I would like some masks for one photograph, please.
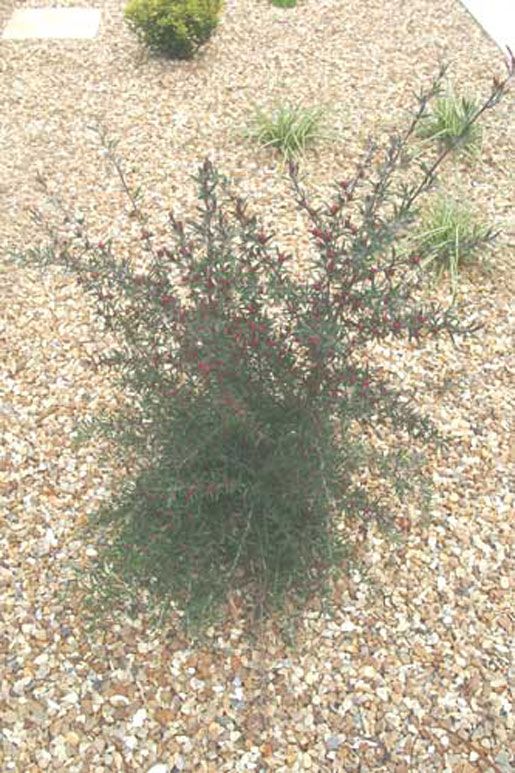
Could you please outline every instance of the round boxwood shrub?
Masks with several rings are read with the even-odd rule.
[[[218,22],[223,0],[130,0],[124,11],[125,18],[130,28],[134,30],[148,47],[155,52],[176,59],[187,59],[192,57],[201,45],[208,40]]]

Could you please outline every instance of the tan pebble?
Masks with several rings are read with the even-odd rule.
[[[128,705],[130,702],[128,698],[124,695],[118,694],[110,696],[109,701],[112,706],[117,706]]]
[[[72,745],[72,746],[76,746],[80,743],[80,738],[78,734],[74,731],[70,731],[66,736],[65,738],[66,742]]]
[[[0,565],[0,583],[3,584],[8,584],[13,580],[12,575],[10,571],[4,567]]]
[[[508,590],[510,587],[510,582],[508,577],[504,576],[503,575],[500,579],[500,585],[502,589]]]
[[[211,738],[215,739],[219,736],[222,729],[220,725],[216,722],[212,722],[208,727],[208,733]]]

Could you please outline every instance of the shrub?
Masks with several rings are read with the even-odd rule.
[[[129,0],[124,13],[127,23],[152,51],[176,59],[187,59],[192,57],[196,52],[210,37],[218,22],[223,0]]]
[[[475,100],[464,97],[457,97],[453,91],[449,90],[448,94],[444,97],[436,100],[433,111],[424,118],[419,127],[419,136],[430,140],[437,141],[446,147],[459,149],[470,155],[476,153],[480,150],[482,137],[482,128],[476,123],[470,121],[478,110],[478,105]]]
[[[423,262],[424,267],[434,268],[439,279],[444,271],[449,271],[453,290],[457,289],[459,269],[463,263],[469,262],[476,256],[479,248],[492,242],[496,235],[490,227],[483,223],[476,221],[468,207],[447,196],[443,196],[428,208],[422,219],[420,230],[417,237],[421,248],[426,256]]]
[[[270,114],[258,109],[248,131],[248,136],[256,140],[264,147],[271,147],[279,151],[285,160],[304,153],[306,149],[312,146],[324,136],[324,126],[326,111],[323,107],[315,107],[307,108],[300,105],[282,105],[275,108]]]
[[[271,0],[272,5],[273,5],[280,8],[291,8],[296,7],[297,3],[297,0]]]
[[[48,248],[27,250],[14,256],[31,265],[56,265],[73,272],[119,343],[100,360],[113,371],[126,395],[121,411],[98,418],[85,428],[86,434],[97,430],[135,454],[133,473],[92,519],[92,528],[106,530],[88,583],[95,614],[130,599],[130,609],[155,608],[163,616],[172,601],[187,612],[187,618],[206,622],[227,598],[258,615],[287,599],[302,601],[320,590],[346,554],[353,529],[381,528],[392,535],[398,531],[396,502],[418,493],[423,482],[420,454],[427,442],[439,438],[429,419],[419,414],[402,388],[370,360],[370,343],[407,338],[419,342],[431,336],[469,334],[479,326],[459,323],[457,308],[424,299],[420,254],[401,250],[405,230],[414,223],[416,202],[431,186],[448,150],[443,150],[429,167],[413,158],[420,177],[410,184],[394,183],[407,165],[407,146],[442,78],[443,70],[429,93],[420,95],[418,108],[406,133],[393,137],[382,155],[373,144],[351,177],[336,183],[332,199],[317,206],[302,188],[294,163],[289,166],[295,200],[308,222],[312,243],[309,266],[301,279],[291,270],[292,256],[275,247],[273,232],[253,215],[208,160],[198,172],[199,211],[184,221],[169,212],[170,237],[154,236],[137,194],[131,191],[113,143],[100,134],[141,224],[142,257],[138,264],[118,255],[113,242],[100,243],[68,214],[71,230],[56,231]],[[496,83],[482,109],[493,108],[506,89],[507,80]]]

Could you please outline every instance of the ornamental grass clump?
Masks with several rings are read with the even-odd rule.
[[[312,147],[327,136],[326,127],[326,110],[323,106],[305,107],[299,104],[280,105],[269,112],[259,109],[255,113],[247,133],[249,137],[255,140],[264,147],[276,149],[282,155],[283,159],[288,160],[296,156],[302,156],[306,150]]]
[[[465,264],[470,264],[477,256],[480,248],[492,243],[497,235],[492,228],[476,219],[468,206],[447,196],[442,196],[433,203],[422,216],[417,239],[426,256],[424,260],[424,267],[434,270],[439,280],[444,272],[449,273],[452,290],[457,290],[460,268]]]
[[[460,322],[457,309],[424,299],[423,250],[416,253],[397,248],[414,220],[416,201],[430,188],[448,151],[442,151],[432,164],[421,165],[417,181],[406,184],[399,178],[408,163],[407,148],[444,73],[421,98],[409,129],[392,139],[383,153],[373,144],[350,177],[335,183],[333,196],[325,204],[315,204],[302,186],[295,164],[289,167],[294,198],[307,223],[312,242],[309,265],[301,278],[292,270],[293,256],[275,245],[273,228],[261,222],[207,159],[198,170],[198,210],[182,220],[172,210],[168,215],[168,233],[158,235],[129,185],[113,143],[100,136],[131,200],[131,208],[140,225],[141,260],[133,262],[111,242],[100,242],[69,214],[64,231],[55,230],[50,247],[25,251],[16,256],[30,265],[55,265],[71,272],[92,300],[116,343],[99,361],[114,374],[126,398],[118,410],[93,420],[84,430],[113,440],[133,461],[120,488],[91,519],[99,556],[86,575],[89,601],[98,612],[153,610],[165,620],[169,604],[185,612],[185,620],[206,623],[227,604],[256,618],[288,601],[289,610],[321,591],[353,546],[351,535],[376,527],[393,536],[399,531],[397,502],[418,494],[423,480],[419,453],[437,434],[429,419],[418,412],[400,383],[392,382],[370,358],[370,344],[407,339],[422,343],[427,337],[470,335],[479,325]],[[482,110],[495,106],[506,89],[508,79],[496,83]]]
[[[464,154],[470,156],[478,154],[481,148],[482,136],[482,127],[471,120],[479,108],[477,101],[467,97],[459,97],[450,89],[446,95],[436,100],[432,110],[419,125],[418,133],[421,138],[431,141],[435,141],[446,147],[458,150]]]

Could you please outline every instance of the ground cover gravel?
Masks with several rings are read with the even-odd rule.
[[[426,773],[513,770],[513,461],[513,297],[514,219],[513,93],[486,119],[483,152],[474,166],[464,159],[446,168],[445,189],[467,200],[504,233],[486,265],[464,273],[459,291],[487,327],[457,348],[444,341],[420,351],[408,346],[386,348],[376,354],[418,392],[418,401],[456,441],[446,459],[435,459],[432,474],[437,492],[428,523],[416,511],[403,513],[406,543],[396,548],[372,533],[361,549],[363,564],[335,587],[336,611],[332,617],[306,612],[295,648],[287,648],[271,622],[255,643],[246,638],[236,615],[196,647],[173,625],[162,633],[147,629],[144,617],[87,633],[78,599],[61,596],[75,563],[85,563],[95,550],[78,538],[80,525],[112,485],[112,470],[99,464],[95,445],[75,451],[70,440],[74,422],[121,398],[90,364],[102,347],[102,336],[88,304],[70,278],[13,267],[4,259],[8,248],[40,241],[27,209],[42,202],[34,178],[39,170],[59,194],[88,217],[99,238],[112,237],[122,250],[131,244],[122,192],[88,126],[100,119],[119,142],[132,179],[143,182],[148,207],[187,209],[196,192],[189,178],[205,155],[210,156],[300,259],[305,242],[279,160],[240,137],[254,107],[289,99],[329,104],[340,138],[307,155],[303,165],[310,187],[322,195],[332,179],[350,172],[370,132],[384,136],[405,119],[415,91],[430,80],[444,56],[456,87],[477,95],[488,93],[492,75],[503,73],[503,57],[456,0],[316,0],[305,0],[293,11],[278,10],[262,0],[228,0],[217,34],[193,62],[173,63],[147,59],[122,21],[123,2],[96,0],[103,13],[99,37],[92,41],[0,41],[0,339],[2,348],[0,562],[0,769],[22,773],[63,770],[75,773],[205,771],[419,771]],[[1,27],[15,8],[44,4],[2,2]]]

